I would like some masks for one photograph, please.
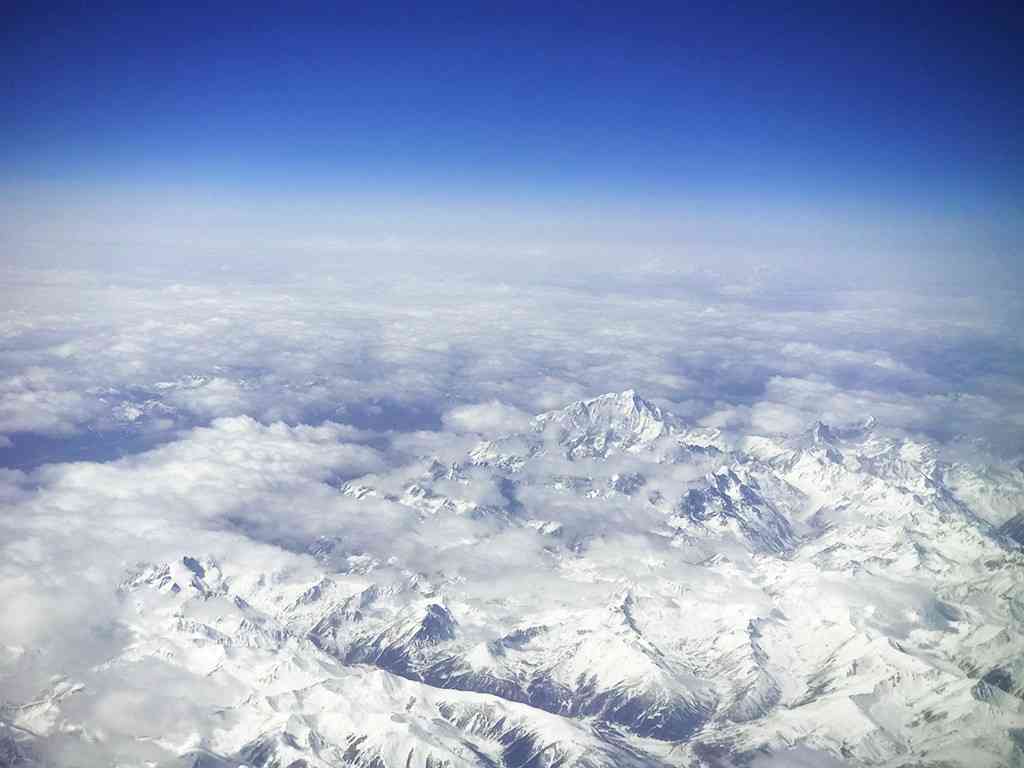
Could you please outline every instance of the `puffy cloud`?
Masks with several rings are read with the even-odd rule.
[[[520,409],[502,404],[496,400],[485,403],[459,406],[446,412],[443,417],[444,426],[454,431],[473,432],[488,435],[497,435],[525,431],[532,416]]]
[[[98,414],[99,406],[89,393],[77,390],[70,385],[61,374],[54,370],[32,366],[21,370],[15,374],[0,380],[0,433],[34,432],[50,435],[65,435],[73,433],[82,425]]]
[[[807,426],[807,418],[802,412],[783,403],[762,401],[757,403],[749,411],[750,425],[754,430],[768,434],[792,434],[800,431]]]

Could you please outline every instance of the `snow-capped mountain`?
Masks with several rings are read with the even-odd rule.
[[[480,442],[456,457],[416,456],[395,476],[369,475],[322,488],[369,521],[385,513],[406,522],[401,538],[356,546],[345,529],[327,530],[303,543],[309,567],[299,572],[183,551],[175,560],[134,565],[118,585],[120,650],[78,678],[59,676],[30,700],[6,700],[0,713],[0,765],[44,764],[57,755],[111,755],[108,764],[216,766],[530,767],[819,765],[892,766],[1007,766],[1024,764],[1024,478],[1020,468],[946,463],[935,446],[890,435],[872,421],[839,427],[818,423],[796,436],[723,436],[626,391],[586,400],[537,416],[524,431]],[[164,719],[116,744],[91,715],[105,680],[127,680],[141,667],[159,668],[171,692],[177,679],[203,681],[203,732]],[[0,671],[33,663],[31,650],[7,648]]]
[[[542,414],[536,417],[532,426],[534,432],[550,434],[570,458],[595,457],[606,457],[613,452],[626,451],[634,452],[649,448],[660,439],[670,437],[683,431],[684,425],[679,419],[640,397],[631,389],[620,393],[610,393],[590,400],[578,401],[563,409]]]

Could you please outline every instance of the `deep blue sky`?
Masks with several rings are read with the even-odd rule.
[[[11,183],[210,187],[251,195],[308,192],[472,199],[613,199],[635,204],[674,197],[739,205],[768,197],[799,205],[851,205],[868,201],[882,209],[997,218],[1020,213],[1024,178],[1024,113],[1020,82],[1024,30],[1016,17],[981,4],[957,9],[949,4],[807,4],[595,4],[576,3],[510,4],[507,11],[449,4],[202,4],[99,3],[74,7],[40,2],[7,11],[0,44],[4,112],[0,132],[0,172]]]

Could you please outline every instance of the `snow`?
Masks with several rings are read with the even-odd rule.
[[[196,750],[232,764],[410,766],[696,766],[738,764],[757,766],[945,764],[1002,767],[1022,757],[1009,733],[1024,726],[1024,554],[993,527],[1013,517],[1024,499],[1020,468],[945,463],[935,445],[886,437],[874,421],[850,429],[818,424],[792,437],[743,436],[729,444],[719,431],[694,427],[629,390],[580,401],[536,417],[525,431],[479,443],[454,462],[420,456],[398,493],[368,475],[336,489],[345,502],[373,512],[386,505],[409,510],[409,529],[387,557],[356,551],[325,560],[329,540],[311,539],[307,569],[297,573],[190,552],[128,570],[117,591],[130,610],[122,628],[128,641],[84,681],[59,678],[31,700],[4,704],[0,724],[21,745],[52,736],[82,740],[98,732],[81,702],[100,699],[104,679],[126,679],[146,664],[207,686],[200,706],[213,727],[204,735],[172,722],[136,738],[177,755]],[[427,546],[437,562],[418,570],[403,563],[413,546]],[[498,487],[519,498],[520,509],[476,502]],[[455,548],[476,552],[485,566],[463,567],[447,554]],[[17,666],[28,652],[4,648],[3,665]],[[456,524],[471,517],[479,528]]]

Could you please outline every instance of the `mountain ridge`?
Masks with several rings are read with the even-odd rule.
[[[407,565],[408,542],[394,542],[394,555],[352,549],[342,531],[325,531],[307,544],[309,567],[299,575],[195,552],[130,568],[116,589],[130,616],[124,649],[81,680],[63,680],[29,701],[0,708],[0,756],[44,766],[46,743],[100,744],[89,722],[75,717],[104,679],[127,677],[136,665],[157,664],[232,692],[218,703],[211,733],[165,732],[145,747],[204,765],[465,767],[740,766],[768,757],[782,762],[796,748],[812,763],[894,767],[945,760],[955,766],[1007,766],[1024,756],[1013,734],[1024,729],[1024,556],[1015,538],[1013,469],[970,468],[943,461],[935,446],[885,435],[873,419],[846,429],[817,422],[793,436],[746,435],[732,444],[626,389],[538,415],[525,430],[474,444],[457,456],[418,455],[398,482],[367,476],[329,490],[346,509],[406,517],[409,540],[433,542]],[[463,570],[444,547],[459,545],[477,554]],[[524,571],[500,590],[486,582],[508,568]],[[464,546],[433,532],[447,527],[466,538]]]

